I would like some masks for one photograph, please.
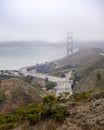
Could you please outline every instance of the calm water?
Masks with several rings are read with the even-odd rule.
[[[39,47],[39,46],[37,47],[0,47],[0,70],[3,69],[19,69],[19,68],[31,65],[35,65],[37,63],[42,63],[48,61],[56,60],[57,59],[65,56],[66,54],[66,47],[62,46],[61,47],[59,46],[45,46]]]

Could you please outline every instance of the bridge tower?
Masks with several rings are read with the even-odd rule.
[[[67,55],[68,57],[71,53],[72,56],[73,52],[73,36],[72,32],[68,32],[67,35]]]

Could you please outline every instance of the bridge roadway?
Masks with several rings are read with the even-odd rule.
[[[65,92],[65,91],[70,93],[71,96],[72,92],[71,86],[72,84],[69,79],[71,76],[71,72],[72,74],[71,70],[68,74],[67,73],[65,78],[61,78],[53,76],[51,76],[47,74],[38,73],[32,74],[34,73],[25,72],[24,76],[25,74],[25,76],[29,75],[39,78],[44,79],[48,78],[49,81],[56,82],[57,83],[56,90],[56,95],[59,95],[59,93]]]

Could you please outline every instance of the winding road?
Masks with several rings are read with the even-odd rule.
[[[72,83],[69,79],[70,79],[72,72],[73,71],[69,71],[69,73],[67,73],[65,78],[61,78],[53,76],[47,75],[49,74],[37,73],[35,74],[27,72],[24,73],[25,76],[29,75],[39,78],[44,79],[48,78],[49,81],[56,82],[57,83],[56,90],[56,94],[58,97],[59,93],[67,92],[71,93],[69,94],[72,95],[72,91],[71,87]]]

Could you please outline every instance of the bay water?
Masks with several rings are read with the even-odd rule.
[[[66,46],[61,46],[57,45],[59,46],[35,46],[13,47],[0,47],[0,70],[12,70],[16,69],[18,70],[20,68],[28,66],[35,65],[36,63],[40,64],[41,63],[52,61],[60,58],[66,56]]]

